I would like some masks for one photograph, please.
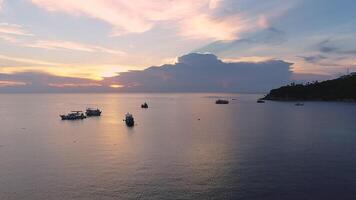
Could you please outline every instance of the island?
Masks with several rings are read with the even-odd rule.
[[[342,76],[336,79],[320,82],[316,81],[312,83],[301,84],[297,84],[293,83],[289,85],[281,87],[280,88],[271,90],[262,100],[287,101],[331,101],[356,102],[356,73],[350,73],[352,74]]]

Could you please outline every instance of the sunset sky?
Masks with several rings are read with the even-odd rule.
[[[307,74],[333,76],[344,73],[348,69],[356,71],[356,2],[351,0],[193,0],[59,0],[0,0],[0,87],[22,87],[30,84],[31,76],[45,75],[50,79],[54,77],[62,79],[54,83],[47,80],[45,84],[50,87],[69,87],[78,86],[89,87],[102,85],[104,80],[113,90],[128,86],[122,82],[113,80],[120,73],[132,70],[143,70],[149,67],[176,63],[178,57],[194,52],[215,54],[218,58],[227,63],[246,62],[261,62],[271,60],[282,60],[288,63],[293,63],[290,70],[295,74]],[[27,78],[18,78],[18,74]],[[111,80],[108,84],[107,79]]]

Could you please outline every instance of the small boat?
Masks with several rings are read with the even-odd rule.
[[[61,119],[64,120],[81,120],[86,118],[86,117],[82,111],[70,111],[72,112],[66,115],[60,115]]]
[[[295,106],[304,106],[304,103],[296,103]]]
[[[257,103],[265,103],[265,101],[261,99],[259,99],[258,98]]]
[[[123,121],[125,121],[127,126],[130,127],[134,126],[134,119],[132,114],[128,113],[125,115],[125,120]]]
[[[227,100],[218,99],[215,103],[218,104],[229,104],[229,101]]]
[[[148,105],[145,101],[145,103],[141,105],[141,108],[148,108]]]
[[[86,116],[88,117],[97,116],[101,116],[102,111],[97,108],[95,109],[91,108],[87,108],[86,111]]]

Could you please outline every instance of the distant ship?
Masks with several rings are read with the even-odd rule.
[[[83,113],[82,111],[70,111],[72,112],[66,115],[60,115],[61,119],[64,120],[81,120],[86,118],[86,117]]]
[[[127,126],[130,127],[134,126],[134,119],[132,114],[128,113],[125,115],[125,120],[123,121],[125,121]]]
[[[261,99],[260,99],[256,101],[258,102],[256,103],[265,103],[265,101]]]
[[[90,117],[95,116],[101,116],[102,111],[98,109],[88,108],[86,110],[86,116]]]
[[[145,101],[145,103],[141,105],[141,108],[148,108],[148,105]]]
[[[295,106],[304,106],[304,103],[296,103]]]
[[[229,104],[229,101],[227,100],[218,99],[215,103],[218,104]]]

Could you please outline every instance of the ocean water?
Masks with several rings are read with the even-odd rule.
[[[301,107],[294,106],[294,103],[272,102],[257,105],[256,100],[260,95],[224,94],[0,94],[0,200],[79,199],[226,199],[266,200],[313,199],[356,199],[356,103],[338,103],[310,102]],[[87,107],[98,107],[104,111],[102,117],[90,118],[80,121],[61,121],[58,115],[73,110],[83,110]],[[134,115],[137,125],[131,129],[125,126],[123,120],[125,112],[130,112]],[[217,97],[237,98],[228,105],[214,105]],[[141,103],[147,101],[150,109],[145,110],[140,108]]]

